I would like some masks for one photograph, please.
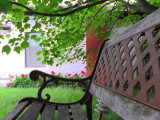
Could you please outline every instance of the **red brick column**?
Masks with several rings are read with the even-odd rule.
[[[86,65],[88,68],[87,69],[86,74],[88,77],[91,73],[93,68],[98,54],[100,46],[104,39],[103,38],[99,40],[98,41],[98,37],[94,36],[91,36],[91,32],[89,32],[86,36],[86,43],[87,41],[86,46],[86,51],[91,51],[87,54],[87,58]],[[105,25],[102,29],[102,31],[106,31],[106,27]],[[87,66],[91,66],[92,68],[89,67]]]

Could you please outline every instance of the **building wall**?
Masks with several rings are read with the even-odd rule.
[[[85,72],[85,67],[86,65],[81,62],[83,61],[79,61],[74,64],[66,63],[61,66],[56,67],[55,65],[51,66],[46,65],[45,67],[26,67],[26,63],[25,58],[26,55],[25,50],[18,54],[12,50],[12,52],[8,55],[7,55],[4,53],[0,52],[0,79],[7,78],[10,76],[8,75],[12,75],[19,74],[17,75],[23,74],[27,74],[31,71],[36,69],[37,70],[41,70],[45,72],[50,73],[52,71],[56,72],[57,73],[80,73],[83,69]],[[2,51],[2,47],[7,44],[9,39],[7,38],[3,39],[0,39],[1,44],[0,45],[0,51]],[[7,34],[8,32],[7,30],[3,30],[2,29],[1,34]],[[33,25],[34,25],[34,21],[32,20],[28,21]],[[12,36],[17,36],[17,33],[11,33]],[[83,45],[85,41],[85,39],[82,44]],[[34,56],[29,56],[30,58]],[[84,50],[86,49],[84,46]],[[12,26],[11,27],[12,29]]]
[[[22,51],[21,54],[18,54],[14,52],[12,52],[8,55],[0,53],[0,78],[7,78],[11,73],[11,75],[20,74],[27,74],[31,71],[36,69],[37,70],[41,70],[45,72],[50,73],[51,71],[55,71],[57,73],[71,73],[75,72],[79,73],[82,71],[80,70],[85,70],[85,64],[82,64],[82,61],[78,61],[77,63],[73,64],[67,63],[61,66],[56,67],[55,65],[51,66],[46,65],[45,67],[26,67],[25,64],[25,51]]]
[[[87,40],[86,47],[86,51],[90,51],[92,49],[93,50],[94,49],[97,51],[93,52],[92,50],[88,55],[87,53],[87,57],[86,66],[90,66],[90,65],[92,66],[88,68],[86,74],[87,72],[87,76],[89,76],[91,73],[95,63],[99,50],[99,49],[101,45],[101,43],[105,40],[103,38],[100,40],[97,39],[99,38],[95,36],[91,36],[91,32],[89,32],[86,36],[86,42]],[[105,25],[102,29],[102,31],[106,31],[106,27]]]

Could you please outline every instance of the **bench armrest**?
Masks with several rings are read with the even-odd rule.
[[[37,98],[25,98],[20,101],[20,102],[22,101],[34,99],[35,100],[49,102],[50,98],[50,95],[48,94],[46,94],[47,99],[46,97],[46,99],[42,98],[42,93],[43,89],[45,89],[47,85],[47,84],[52,82],[56,84],[58,84],[58,81],[74,82],[77,82],[82,83],[88,80],[90,80],[87,87],[86,86],[85,94],[79,101],[75,102],[74,103],[79,103],[84,104],[82,103],[87,103],[87,102],[91,97],[92,96],[89,92],[89,88],[90,88],[93,77],[95,73],[96,69],[98,65],[98,62],[100,58],[100,56],[102,52],[103,48],[105,45],[106,41],[108,41],[108,39],[104,41],[103,42],[100,48],[97,58],[95,65],[92,72],[90,76],[85,78],[79,79],[70,79],[56,76],[45,73],[41,71],[35,70],[30,73],[30,76],[31,80],[35,81],[39,80],[38,79],[40,75],[43,79],[43,82],[38,92],[38,94]],[[69,103],[69,104],[73,104],[73,103]]]
[[[37,97],[39,100],[48,101],[50,100],[50,95],[48,94],[46,94],[46,98],[47,97],[45,100],[42,96],[42,93],[43,89],[44,89],[48,86],[46,85],[52,82],[55,84],[58,84],[58,81],[74,82],[82,83],[86,81],[91,79],[91,76],[85,78],[79,79],[70,79],[56,76],[48,74],[44,72],[37,70],[33,70],[30,74],[29,76],[31,80],[36,81],[37,81],[40,76],[43,78],[43,82],[40,88],[39,89]],[[89,88],[89,84],[87,87],[87,91]],[[90,85],[90,82],[89,83]]]
[[[35,70],[31,71],[31,72],[29,76],[31,80],[35,81],[39,80],[38,79],[40,75],[43,79],[44,81],[45,82],[50,80],[46,80],[46,78],[50,78],[51,81],[56,83],[57,81],[62,80],[60,81],[73,82],[83,82],[90,79],[92,77],[90,76],[85,78],[77,79],[70,79],[56,76],[52,75],[49,74],[38,70]]]

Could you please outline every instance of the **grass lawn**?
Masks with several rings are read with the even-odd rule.
[[[38,88],[10,88],[0,87],[0,119],[2,118],[16,106],[19,100],[20,100],[24,97],[36,97],[37,95]],[[54,88],[55,87],[51,88],[46,88],[43,93],[44,96],[46,94],[44,93],[49,93],[51,96],[51,101],[60,102],[73,102],[80,99],[83,95],[85,93],[81,90],[75,90],[71,88],[64,88],[58,87]],[[104,114],[103,119],[104,120],[123,120],[118,116],[114,113],[115,112],[110,111],[109,115],[105,116]],[[93,111],[93,118],[95,120],[97,120],[98,114],[97,112]],[[96,104],[98,103],[94,97],[93,104],[93,110],[94,110]]]

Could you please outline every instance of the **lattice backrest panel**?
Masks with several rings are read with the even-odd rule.
[[[103,50],[103,52],[94,77],[94,83],[101,86],[130,98],[160,110],[160,26],[156,26],[144,31],[139,33],[131,37],[113,45],[109,46]]]

